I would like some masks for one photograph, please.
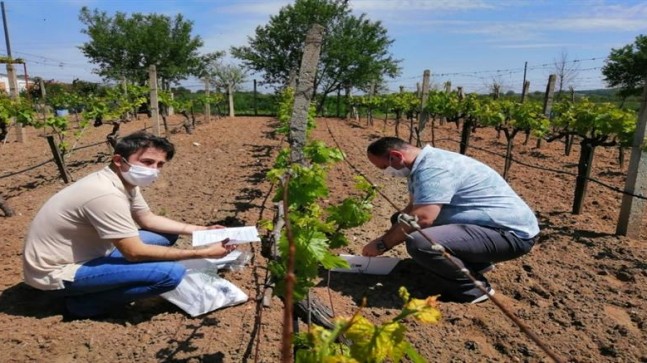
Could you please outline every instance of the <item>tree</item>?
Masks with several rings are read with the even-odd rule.
[[[302,53],[303,36],[314,22],[325,27],[325,32],[320,59],[313,89],[313,94],[319,90],[322,95],[319,106],[323,105],[326,95],[339,89],[360,88],[369,88],[371,82],[379,82],[384,76],[395,77],[399,71],[398,60],[393,59],[387,50],[393,41],[388,38],[387,32],[380,22],[373,22],[365,18],[364,14],[358,17],[351,15],[347,1],[339,0],[296,0],[294,4],[283,7],[278,14],[271,17],[267,25],[257,27],[254,36],[249,38],[249,46],[233,47],[231,51],[235,57],[241,59],[249,69],[263,74],[265,83],[280,86],[289,85],[292,78],[297,74]]]
[[[560,54],[559,58],[554,60],[554,73],[557,77],[557,98],[560,99],[565,88],[572,87],[574,82],[577,78],[579,74],[579,70],[578,63],[573,62],[568,60],[568,52],[564,50]]]
[[[123,77],[142,86],[148,78],[148,66],[156,65],[158,74],[163,85],[167,88],[170,83],[176,83],[196,73],[200,60],[197,49],[204,44],[199,36],[191,37],[193,22],[185,20],[180,13],[173,18],[163,15],[134,13],[129,17],[124,13],[118,12],[112,17],[99,10],[90,11],[86,6],[80,10],[79,20],[88,27],[80,32],[89,35],[90,40],[79,47],[86,57],[99,66],[95,72],[106,79],[119,80]]]
[[[484,84],[485,86],[489,91],[493,99],[498,100],[505,88],[509,88],[505,83],[504,79],[503,78],[500,74],[495,75],[497,76],[492,76],[491,81],[490,83],[486,83]]]
[[[234,106],[234,102],[233,98],[234,92],[238,90],[238,86],[245,81],[246,73],[242,67],[231,64],[218,64],[212,71],[211,83],[217,87],[222,87],[227,90],[229,106],[229,117],[235,117]]]
[[[602,69],[605,81],[609,87],[619,87],[618,95],[624,100],[631,95],[639,96],[644,86],[644,80],[647,75],[647,36],[643,35],[638,35],[633,44],[626,45],[618,49],[613,48]]]

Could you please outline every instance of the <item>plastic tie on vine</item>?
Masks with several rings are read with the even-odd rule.
[[[440,253],[445,253],[445,247],[437,243],[433,243],[435,244],[432,244],[431,249],[435,251],[442,252]]]
[[[410,226],[417,230],[421,229],[418,223],[417,224],[418,218],[419,217],[415,216],[409,215],[405,213],[400,213],[398,216],[398,222],[400,222]]]

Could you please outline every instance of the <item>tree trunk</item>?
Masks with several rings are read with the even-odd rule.
[[[574,143],[575,137],[574,133],[570,135],[566,135],[565,154],[565,156],[569,156],[571,152],[573,143]]]
[[[229,117],[235,117],[234,102],[233,88],[231,84],[228,84],[227,88],[229,107]]]

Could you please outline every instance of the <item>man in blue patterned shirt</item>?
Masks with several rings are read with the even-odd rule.
[[[483,163],[464,155],[428,146],[420,149],[394,137],[383,137],[368,145],[367,155],[370,162],[390,176],[407,177],[410,202],[401,212],[416,217],[423,232],[431,241],[443,246],[450,255],[456,265],[469,269],[476,280],[482,282],[483,290],[438,251],[432,248],[431,243],[412,227],[397,220],[397,213],[392,219],[393,226],[383,235],[364,246],[362,253],[366,256],[377,256],[405,241],[408,252],[415,261],[433,274],[441,291],[441,299],[447,301],[476,303],[487,300],[494,293],[483,273],[492,269],[494,263],[516,258],[530,251],[539,232],[538,222],[533,212],[498,173]]]

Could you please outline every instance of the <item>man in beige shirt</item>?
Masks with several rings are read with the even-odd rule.
[[[65,298],[66,313],[71,317],[84,318],[106,314],[112,309],[136,300],[161,294],[175,288],[184,276],[185,270],[182,264],[173,261],[195,258],[215,258],[224,256],[236,248],[225,243],[216,243],[201,249],[180,249],[172,247],[180,234],[190,234],[196,230],[224,228],[218,225],[206,227],[179,222],[152,213],[139,188],[149,185],[156,180],[163,165],[174,157],[174,146],[166,139],[143,132],[138,132],[120,139],[116,145],[111,164],[105,168],[89,175],[58,192],[44,204],[31,223],[25,242],[23,257],[23,271],[26,284],[41,290],[54,290]]]

